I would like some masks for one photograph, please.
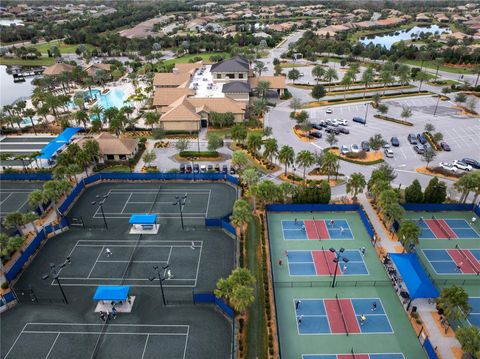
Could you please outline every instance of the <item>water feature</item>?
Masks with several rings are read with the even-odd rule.
[[[21,82],[15,83],[13,76],[7,73],[7,66],[3,65],[0,65],[0,106],[9,105],[20,99],[26,99],[30,97],[32,93],[35,86],[31,83],[34,77],[26,78],[25,82]]]
[[[382,34],[375,35],[370,37],[369,36],[360,38],[360,42],[366,45],[372,43],[375,45],[381,45],[388,49],[395,43],[401,41],[411,40],[413,35],[417,36],[421,33],[436,34],[434,33],[438,32],[438,34],[447,33],[451,33],[451,30],[447,28],[443,28],[436,25],[429,25],[431,26],[424,27],[416,26],[410,29],[406,30],[402,30],[394,32]]]
[[[11,26],[13,24],[17,26],[17,25],[21,25],[23,26],[24,24],[22,20],[18,20],[16,19],[12,20],[6,19],[0,19],[0,26]]]

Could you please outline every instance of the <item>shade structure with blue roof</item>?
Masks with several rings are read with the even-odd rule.
[[[156,223],[157,215],[155,214],[132,214],[132,215],[129,220],[129,224],[148,225],[152,225]]]
[[[81,130],[81,128],[66,128],[61,134],[51,141],[40,151],[42,153],[36,159],[48,161],[52,159],[61,148],[69,143],[71,139],[75,134]]]
[[[98,301],[126,301],[129,295],[130,286],[98,286],[93,297],[93,300]]]
[[[409,253],[403,254],[393,253],[389,253],[390,258],[391,258],[404,281],[411,299],[422,298],[436,298],[439,296],[439,292],[426,273],[416,253]]]
[[[132,226],[129,234],[157,234],[160,226],[157,222],[157,214],[132,214],[129,220],[129,222]]]

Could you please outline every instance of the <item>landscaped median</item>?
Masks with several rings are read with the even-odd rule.
[[[416,172],[427,175],[432,176],[438,177],[444,179],[455,181],[466,174],[466,172],[455,172],[455,173],[444,169],[440,167],[418,167],[420,168],[416,168]]]
[[[195,161],[219,161],[224,159],[223,155],[216,151],[183,151],[176,155],[176,160],[179,161],[189,161],[191,157],[192,158],[195,158]]]
[[[413,126],[414,124],[410,122],[383,115],[375,114],[374,117],[379,119],[387,121],[396,123],[407,126]]]
[[[336,86],[330,85],[332,86],[325,86],[326,91],[326,96],[349,94],[371,92],[375,92],[373,91],[380,92],[390,90],[395,90],[410,89],[416,87],[412,85],[396,85],[384,86],[366,87],[368,88],[363,87],[359,87],[346,90],[342,89],[343,88],[337,89],[331,89],[337,87],[341,86]],[[310,90],[313,89],[314,85],[304,84],[291,84],[287,86],[289,86],[301,89],[306,89]]]
[[[371,151],[367,152],[365,151],[361,151],[357,153],[352,152],[348,152],[346,155],[340,154],[340,150],[337,148],[332,148],[328,150],[333,153],[340,159],[344,161],[356,164],[363,165],[372,165],[380,163],[384,161],[384,157],[382,152],[378,151]]]
[[[352,97],[345,99],[342,98],[338,99],[327,100],[321,101],[314,101],[306,103],[302,108],[312,108],[325,106],[337,104],[354,103],[359,102],[367,102],[373,100],[373,95],[371,96],[365,96],[367,97],[360,96],[356,97]],[[431,95],[432,93],[428,91],[414,91],[416,92],[411,92],[397,93],[381,95],[379,99],[387,99],[409,97],[416,96],[420,96]]]

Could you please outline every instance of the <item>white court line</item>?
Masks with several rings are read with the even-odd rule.
[[[145,341],[145,344],[143,349],[142,356],[141,358],[143,359],[145,354],[149,338],[149,335],[147,335],[147,337]]]
[[[205,218],[208,218],[208,214],[209,206],[211,195],[211,189],[208,194],[207,206],[206,207]]]
[[[154,333],[140,332],[136,333],[116,332],[106,332],[103,334],[108,335],[138,335],[142,336],[146,335],[161,336],[186,336],[186,334],[184,333]],[[21,334],[54,334],[58,333],[63,334],[77,334],[82,335],[95,334],[97,335],[103,333],[102,331],[94,332],[84,332],[78,331],[80,332],[60,331],[30,331],[26,330]]]
[[[125,209],[128,204],[131,197],[132,197],[133,193],[130,193],[130,194],[125,203],[122,209],[121,213],[123,213]]]
[[[105,246],[102,246],[102,247],[94,263],[91,268],[90,272],[88,274],[87,278],[90,278],[91,273],[93,272],[94,268],[96,265],[98,261],[98,260],[103,252]]]
[[[97,263],[169,263],[165,261],[153,260],[149,261],[135,260],[131,261],[127,260],[113,260],[109,261],[105,260],[99,260],[101,261],[97,261]]]
[[[27,322],[22,329],[23,330],[19,333],[14,342],[6,354],[4,358],[5,359],[6,359],[16,344],[20,337],[24,331],[26,327],[29,323]]]
[[[187,332],[184,348],[183,359],[185,359],[187,347],[188,346],[189,332],[190,327],[189,324],[187,328]],[[234,334],[233,332],[232,335]]]
[[[198,259],[196,274],[195,279],[195,287],[196,287],[198,279],[198,275],[199,271],[200,263],[202,257],[203,241],[202,244],[200,248],[200,251]]]
[[[45,359],[49,359],[48,358],[50,355],[59,337],[61,333],[58,333],[55,339],[50,348],[50,349],[47,354],[45,358]]]
[[[3,200],[0,202],[0,206],[1,205],[9,198],[13,195],[13,193],[9,193],[7,197]]]

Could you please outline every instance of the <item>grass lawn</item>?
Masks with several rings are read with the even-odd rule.
[[[115,172],[130,173],[131,171],[129,166],[125,165],[114,165],[107,167],[100,171],[103,172],[107,172],[107,173],[111,172]]]
[[[53,65],[55,61],[54,58],[44,57],[36,59],[30,59],[12,58],[0,57],[0,65],[12,65],[33,66],[48,66]]]
[[[426,82],[430,85],[435,86],[446,86],[462,84],[460,82],[453,80],[439,80],[441,81],[431,82],[432,81]]]
[[[474,74],[474,73],[473,69],[465,67],[464,68],[460,67],[454,67],[443,65],[442,64],[438,70],[442,71],[459,74]],[[406,64],[420,67],[421,65],[421,61],[419,60],[413,60],[401,59],[397,62]],[[425,61],[424,63],[424,67],[428,67],[427,68],[436,70],[436,64],[432,61]]]
[[[264,293],[261,287],[263,286],[261,249],[259,239],[260,235],[259,228],[259,221],[256,216],[248,225],[246,236],[246,257],[247,267],[256,278],[255,289],[255,300],[248,310],[248,320],[246,336],[246,359],[267,358],[267,343],[265,321],[264,312],[265,314],[265,304]]]
[[[208,131],[216,134],[220,136],[221,137],[226,137],[226,136],[230,137],[231,135],[231,128],[223,128],[217,129],[209,128]],[[261,134],[264,132],[260,129],[249,129],[248,127],[247,132],[248,134],[252,133],[256,133]]]
[[[172,63],[189,63],[191,59],[192,59],[196,57],[200,57],[204,60],[209,61],[209,57],[213,55],[218,55],[223,56],[225,60],[226,59],[231,57],[229,53],[225,52],[207,52],[209,53],[191,54],[185,55],[177,58],[164,61],[164,65],[168,65]]]
[[[81,45],[77,44],[69,45],[60,40],[54,40],[47,43],[37,44],[32,46],[36,48],[43,54],[47,54],[48,49],[49,49],[53,46],[57,46],[62,54],[71,53],[75,53],[75,50]],[[93,50],[95,47],[89,44],[84,44],[88,50]]]

